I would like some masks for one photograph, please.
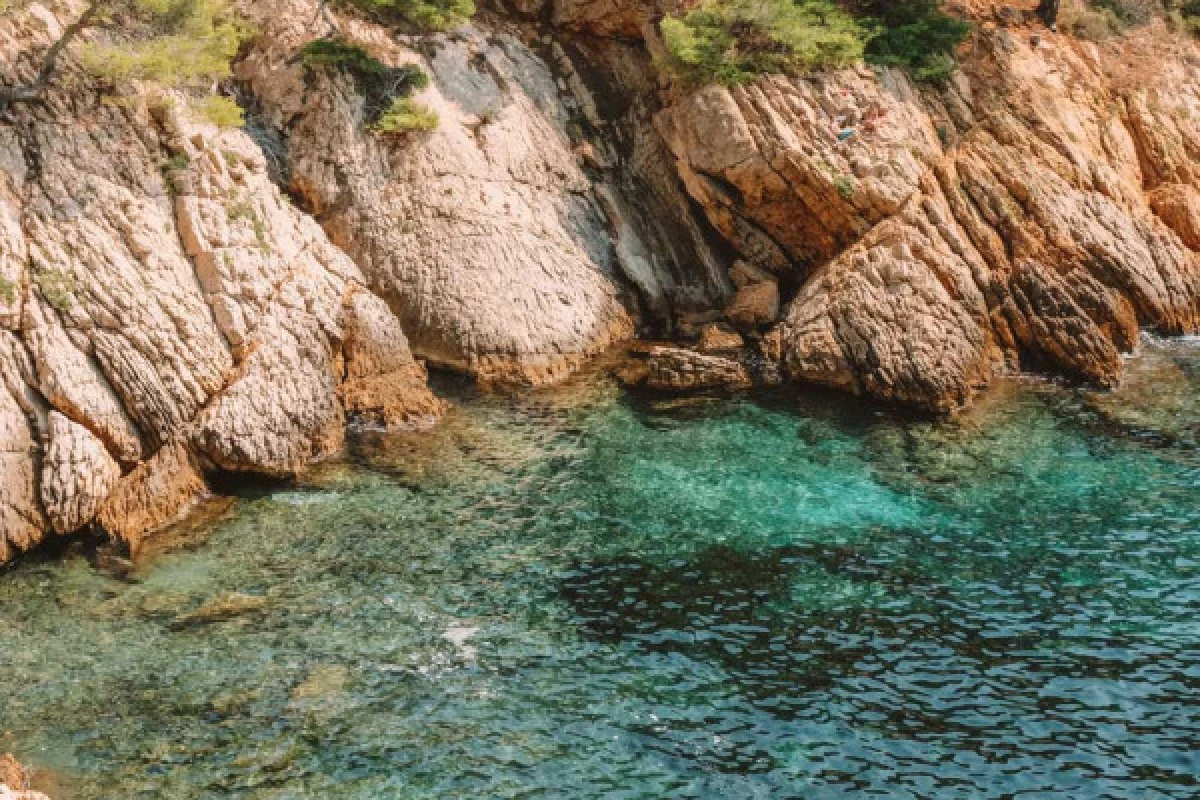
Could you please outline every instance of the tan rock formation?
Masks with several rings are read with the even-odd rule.
[[[746,343],[740,334],[714,324],[703,327],[697,345],[697,349],[705,353],[735,352],[741,350]]]
[[[14,107],[0,134],[0,337],[0,563],[37,544],[50,532],[68,533],[94,521],[131,545],[188,507],[204,490],[200,468],[291,476],[340,444],[346,417],[342,383],[352,397],[350,411],[385,425],[435,418],[443,407],[430,393],[396,318],[377,300],[373,306],[360,271],[313,220],[293,207],[270,180],[264,153],[242,131],[221,131],[191,120],[184,99],[132,94],[115,103],[99,102],[67,64],[71,79],[49,91],[43,103]],[[38,52],[55,34],[55,17],[39,5],[6,15],[0,27],[0,60],[25,76],[35,67]],[[65,15],[78,10],[67,3],[56,12]]]
[[[473,373],[485,381],[536,385],[564,377],[586,357],[632,334],[632,323],[621,301],[606,223],[555,107],[558,90],[548,70],[516,38],[500,32],[490,38],[469,30],[437,41],[428,60],[398,46],[385,30],[362,23],[346,23],[346,33],[389,65],[420,63],[435,82],[415,98],[438,114],[441,123],[431,133],[383,138],[365,129],[362,98],[350,78],[333,69],[308,69],[296,59],[297,51],[317,34],[308,28],[314,6],[309,0],[291,0],[287,10],[250,6],[265,34],[262,47],[237,67],[280,129],[287,127],[292,186],[303,195],[336,241],[349,253],[396,310],[416,352],[434,363]]]
[[[84,427],[72,422],[57,411],[49,414],[48,441],[43,455],[40,482],[42,503],[55,532],[62,534],[73,532],[90,523],[106,501],[121,477],[120,467],[109,454],[102,443]]]
[[[1110,53],[1063,36],[1046,37],[1035,47],[1025,35],[1002,28],[980,31],[963,57],[966,72],[946,91],[916,90],[900,72],[853,69],[804,79],[773,77],[733,90],[710,88],[688,94],[658,118],[690,192],[719,230],[754,265],[804,283],[768,346],[791,377],[939,410],[960,406],[998,369],[1042,368],[1107,386],[1121,379],[1121,354],[1136,346],[1139,325],[1177,334],[1200,328],[1200,261],[1195,251],[1197,178],[1200,136],[1191,120],[1200,112],[1200,73],[1196,46],[1153,26],[1132,38],[1113,42]],[[1145,81],[1128,85],[1102,71],[1102,64],[1150,57],[1167,76],[1156,88]]]
[[[179,517],[207,494],[207,485],[184,445],[175,443],[163,447],[151,458],[123,477],[112,490],[105,505],[99,512],[97,522],[112,537],[125,545],[132,555],[136,557],[146,537]]]

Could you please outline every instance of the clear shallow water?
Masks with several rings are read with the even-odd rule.
[[[251,492],[176,531],[169,547],[123,574],[76,549],[0,573],[0,745],[55,773],[63,795],[84,798],[897,797],[1196,798],[1200,771],[1200,345],[1152,346],[1121,393],[1102,395],[1039,384],[1002,387],[971,413],[943,422],[908,420],[825,396],[803,400],[737,398],[654,405],[595,381],[518,399],[464,398],[447,424],[423,434],[356,437],[345,460],[325,466],[301,486]]]

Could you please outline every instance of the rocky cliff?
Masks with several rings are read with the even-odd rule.
[[[686,88],[662,71],[656,21],[682,4],[647,0],[514,0],[485,7],[471,26],[451,34],[404,36],[366,19],[321,17],[316,0],[242,1],[259,34],[242,49],[230,85],[251,117],[244,131],[196,123],[185,96],[148,87],[106,92],[69,62],[41,101],[10,108],[0,127],[0,563],[54,535],[94,526],[131,543],[187,508],[217,472],[289,476],[338,447],[348,418],[376,425],[422,424],[443,411],[426,386],[423,360],[508,387],[548,384],[634,332],[700,340],[722,357],[670,353],[643,371],[667,387],[746,383],[752,375],[816,383],[936,410],[956,409],[998,374],[1030,368],[1112,386],[1144,326],[1172,335],[1200,329],[1200,50],[1159,23],[1099,44],[1041,30],[1018,2],[960,4],[976,25],[954,82],[942,88],[917,86],[901,71],[861,67],[800,78],[772,76],[738,88]],[[415,96],[441,118],[432,132],[381,137],[365,123],[371,98],[347,70],[309,65],[300,53],[336,30],[393,70],[416,64],[433,80]],[[32,2],[0,18],[0,81],[26,81],[79,2]],[[756,361],[748,372],[731,352],[744,342],[739,329]]]
[[[56,534],[69,533],[94,523],[130,543],[180,513],[205,492],[205,474],[223,470],[286,477],[339,446],[348,414],[376,424],[414,424],[437,418],[443,406],[426,388],[424,368],[413,357],[401,325],[349,257],[269,179],[264,153],[246,134],[193,123],[183,97],[136,91],[116,98],[79,88],[83,79],[72,71],[38,103],[15,106],[0,131],[0,277],[0,532],[0,563]],[[51,11],[35,4],[4,18],[0,31],[0,61],[19,75],[35,70],[37,47],[56,38],[71,6]]]

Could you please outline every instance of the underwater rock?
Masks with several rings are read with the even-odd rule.
[[[719,356],[705,354],[681,347],[652,346],[644,351],[635,353],[632,362],[623,366],[617,373],[618,379],[627,386],[642,387],[658,391],[683,392],[722,388],[731,389],[750,388],[752,380],[746,368],[736,360]]]

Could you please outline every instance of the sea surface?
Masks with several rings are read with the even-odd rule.
[[[1002,383],[967,414],[940,420],[908,416],[835,395],[783,393],[665,401],[624,393],[599,375],[519,397],[481,396],[450,386],[456,409],[442,426],[426,432],[352,434],[346,453],[295,485],[245,487],[173,530],[132,566],[88,543],[70,543],[0,573],[0,746],[42,769],[60,798],[1024,798],[1200,798],[1200,341],[1151,342],[1130,363],[1125,388],[1110,394],[1031,380]]]

